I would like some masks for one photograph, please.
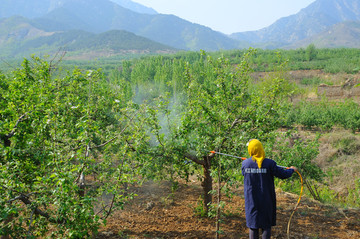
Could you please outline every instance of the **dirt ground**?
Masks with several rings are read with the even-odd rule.
[[[172,196],[170,183],[159,183],[149,182],[133,190],[138,196],[121,210],[115,212],[108,220],[107,226],[100,229],[97,238],[135,238],[139,239],[148,238],[196,238],[200,239],[215,238],[216,226],[215,219],[205,218],[196,215],[194,209],[198,206],[201,190],[199,182],[194,181],[186,184],[181,184]],[[292,218],[290,226],[290,238],[315,239],[329,239],[337,238],[341,239],[360,238],[360,209],[339,209],[325,205],[305,197],[303,197],[297,210]],[[243,192],[242,188],[237,188],[233,198],[223,198],[226,206],[222,211],[221,233],[220,238],[248,238],[248,229],[246,228],[244,206]],[[298,195],[286,193],[277,189],[277,226],[273,227],[272,238],[287,238],[287,227],[289,219],[298,199]]]

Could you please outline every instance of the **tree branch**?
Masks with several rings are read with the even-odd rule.
[[[61,224],[65,223],[65,221],[64,219],[60,220],[52,218],[48,213],[44,212],[43,211],[36,207],[35,206],[34,211],[35,215],[40,215],[46,218],[51,222],[54,223]],[[25,204],[27,205],[31,205],[33,203],[29,200],[28,196],[22,194],[19,196],[9,200],[8,203],[12,202],[16,200],[20,200],[21,201]]]
[[[61,49],[62,48],[59,48],[52,60],[50,62],[48,71],[49,73],[50,74],[52,70],[53,69],[60,63],[65,56],[67,52],[66,51]],[[55,64],[53,64],[53,63],[57,57],[60,53],[61,52],[62,52],[61,55]]]
[[[243,121],[238,118],[236,118],[231,125],[227,131],[226,135],[229,135],[233,129],[234,129],[236,125],[242,122],[245,122]],[[225,137],[221,142],[218,148],[214,149],[217,151],[219,151],[227,140],[229,138]]]
[[[26,119],[24,119],[27,115],[30,112],[26,112],[26,113],[21,116],[20,116],[15,125],[9,134],[5,135],[4,134],[0,135],[0,137],[3,141],[4,146],[9,147],[10,147],[11,143],[10,138],[14,136],[16,130],[20,122],[22,122]]]
[[[204,166],[206,162],[203,160],[197,159],[199,158],[189,153],[185,153],[184,156],[189,159],[196,163]]]
[[[110,143],[119,137],[129,126],[129,124],[127,124],[120,132],[118,135],[111,139],[107,141],[102,144],[96,146],[90,147],[89,148],[90,150],[94,148],[98,148],[103,147]],[[129,119],[130,121],[131,123],[132,121],[136,115],[136,113]]]

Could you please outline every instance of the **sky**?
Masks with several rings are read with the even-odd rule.
[[[259,29],[270,26],[273,23],[280,18],[289,16],[298,13],[301,9],[306,7],[316,0],[131,0],[133,1],[154,9],[159,13],[166,14],[172,14],[191,22],[200,24],[209,27],[214,30],[227,34],[238,32],[259,30]]]

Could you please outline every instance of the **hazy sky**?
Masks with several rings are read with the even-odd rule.
[[[186,20],[210,27],[214,30],[228,34],[236,32],[258,30],[270,25],[280,18],[288,16],[296,13],[316,0],[131,0],[152,8],[160,13],[167,14],[173,14]]]

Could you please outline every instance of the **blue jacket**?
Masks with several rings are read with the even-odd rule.
[[[287,169],[287,170],[277,166],[276,162],[270,159],[265,158],[259,170],[258,165],[250,157],[242,162],[242,173],[244,177],[244,187],[245,205],[246,223],[247,227],[255,229],[260,228],[266,229],[276,225],[276,197],[274,183],[274,176],[283,179],[291,177],[294,171],[293,169]]]

